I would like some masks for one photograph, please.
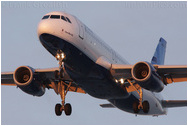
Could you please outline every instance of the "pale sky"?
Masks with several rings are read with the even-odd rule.
[[[129,2],[123,1],[121,2],[1,2],[1,72],[13,71],[18,67],[24,65],[28,65],[34,68],[45,68],[58,67],[56,59],[48,53],[42,45],[41,45],[37,36],[37,26],[42,17],[47,13],[53,11],[65,11],[77,17],[108,44],[130,63],[133,64],[140,61],[150,61],[161,36],[167,41],[167,46],[165,64],[172,65],[187,65],[187,2]],[[1,124],[42,124],[46,125],[51,124],[81,124],[104,124],[111,125],[109,124],[134,125],[144,124],[156,125],[161,124],[166,125],[179,124],[187,124],[187,107],[169,109],[167,115],[157,117],[145,116],[137,116],[120,110],[116,108],[106,109],[100,107],[99,104],[108,103],[108,101],[94,98],[86,94],[70,93],[69,91],[65,101],[71,103],[73,111],[71,116],[67,117],[63,114],[59,117],[56,116],[54,110],[55,104],[61,102],[60,96],[57,96],[53,90],[46,90],[46,93],[41,97],[36,97],[26,94],[16,87],[2,86],[1,89]],[[162,92],[162,94],[165,100],[181,100],[187,99],[187,82],[168,85]]]

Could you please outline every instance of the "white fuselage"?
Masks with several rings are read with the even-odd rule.
[[[67,42],[72,45],[82,53],[86,55],[89,59],[92,62],[100,66],[108,71],[110,70],[111,64],[127,64],[129,63],[120,56],[110,47],[95,34],[86,26],[80,21],[75,17],[69,14],[62,12],[52,12],[45,15],[62,15],[67,17],[70,19],[71,23],[65,21],[61,19],[52,19],[50,18],[41,20],[38,27],[38,37],[40,38],[41,35],[45,33],[46,34],[55,36]],[[89,87],[85,88],[84,87],[85,85],[80,81],[79,83],[87,93],[95,97],[109,100],[113,105],[122,110],[133,113],[129,108],[126,108],[126,104],[131,100],[131,96],[136,97],[134,98],[139,99],[137,92],[133,92],[129,94],[130,95],[125,97],[121,95],[123,94],[117,94],[117,98],[119,98],[120,99],[116,99],[116,97],[111,97],[113,94],[113,89],[112,92],[107,92],[107,95],[102,94],[102,92],[106,92],[101,90],[103,89],[97,87],[91,86],[95,91],[93,92],[97,92],[97,89],[102,91],[101,92],[101,96],[100,94],[95,95],[95,93],[90,93],[89,85],[86,85]],[[145,100],[149,101],[150,105],[150,110],[148,114],[147,112],[147,115],[157,115],[166,114],[166,110],[162,108],[160,101],[161,100],[158,96],[158,99],[155,94],[147,90],[143,89],[143,100]],[[55,56],[54,50],[59,47],[51,47],[55,49],[49,50],[48,48],[53,45],[48,44],[48,46],[47,46],[43,44],[45,43],[41,42],[50,53]],[[110,90],[107,85],[102,85],[104,90],[108,88]],[[116,90],[117,86],[114,90],[115,91],[122,90],[120,89]],[[92,83],[91,80],[88,80],[88,83]],[[111,80],[113,82],[112,87],[116,83]],[[145,113],[142,112],[138,114],[145,114]],[[98,80],[97,84],[100,81]],[[85,68],[83,69],[87,69],[89,68]],[[74,76],[72,79],[74,80]],[[76,80],[78,80],[77,77]]]

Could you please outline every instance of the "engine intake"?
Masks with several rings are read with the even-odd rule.
[[[151,75],[151,71],[149,66],[147,66],[149,65],[143,62],[139,62],[141,63],[137,63],[133,68],[133,74],[136,80],[140,81],[144,80]]]
[[[161,80],[159,75],[157,74],[155,69],[152,64],[151,64],[147,62],[139,62],[135,64],[132,69],[131,72],[133,79],[136,80],[136,81],[141,87],[154,92],[159,92],[163,90],[164,86],[163,82]]]
[[[35,74],[35,70],[32,68],[28,66],[20,66],[22,67],[18,67],[15,71],[13,76],[14,80],[14,81],[19,88],[26,93],[30,94],[31,95],[38,96],[42,96],[45,92],[45,87],[44,89],[42,82],[41,84],[41,79],[39,75]]]

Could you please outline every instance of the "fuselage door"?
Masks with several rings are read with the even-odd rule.
[[[84,25],[80,24],[79,35],[80,38],[83,39],[84,39]]]
[[[78,20],[77,22],[79,26],[79,37],[82,39],[84,39],[84,25]]]

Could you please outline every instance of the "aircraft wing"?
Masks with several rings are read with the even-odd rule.
[[[1,85],[5,85],[9,86],[7,85],[12,86],[16,86],[15,82],[14,84],[13,76],[13,72],[2,72],[1,75]]]
[[[58,89],[57,82],[58,80],[55,79],[55,74],[54,74],[56,70],[60,70],[57,68],[49,68],[47,69],[36,69],[34,70],[34,74],[35,74],[41,77],[42,79],[43,84],[46,88],[50,89],[54,89],[57,94],[57,87]],[[2,72],[1,75],[1,85],[14,86],[16,86],[16,82],[15,84],[13,76],[14,72]],[[68,87],[68,83],[71,82],[71,86],[69,87],[69,91],[81,93],[85,93],[85,91],[81,88],[74,82],[73,81],[65,71],[64,74],[63,80],[65,83],[66,85],[66,82]]]
[[[170,84],[174,82],[180,82],[187,81],[187,65],[180,65],[182,66],[178,65],[180,66],[176,65],[178,66],[172,65],[157,65],[154,67],[158,70],[157,71],[162,78],[163,79],[163,83],[166,84]]]
[[[153,67],[154,67],[157,74],[161,77],[161,81],[165,84],[170,84],[174,82],[180,82],[187,81],[187,65],[153,65]],[[122,78],[124,78],[128,79],[133,80],[133,78],[131,72],[131,71],[134,66],[135,65],[130,65],[116,64],[112,64],[111,69],[111,73],[114,78],[118,80]]]

